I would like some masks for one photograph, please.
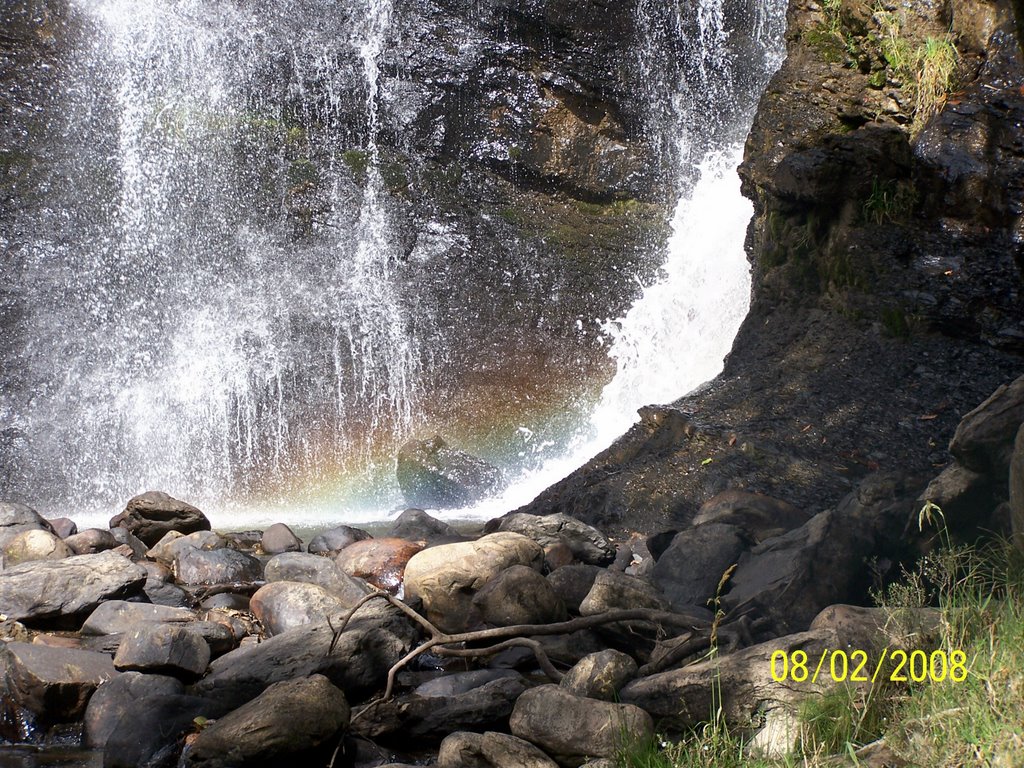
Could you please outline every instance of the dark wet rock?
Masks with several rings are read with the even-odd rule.
[[[258,581],[262,576],[262,564],[256,558],[236,550],[224,548],[209,551],[194,549],[181,550],[175,557],[173,566],[176,579],[185,585],[209,585],[226,583]]]
[[[515,532],[525,535],[546,547],[560,542],[566,544],[580,562],[596,565],[607,565],[615,559],[616,548],[600,531],[593,527],[567,515],[557,514],[542,516],[519,513],[514,513],[500,518],[497,526],[498,530]]]
[[[737,563],[740,555],[748,546],[742,529],[735,525],[711,522],[681,531],[655,563],[652,572],[652,580],[674,607],[704,606],[715,596],[719,583],[728,569]]]
[[[265,554],[272,555],[288,552],[300,552],[302,548],[302,542],[286,524],[276,523],[267,528],[261,536],[261,548]]]
[[[307,551],[312,554],[323,555],[333,555],[355,542],[372,538],[369,533],[360,529],[343,525],[328,530],[314,537],[308,544]]]
[[[114,726],[107,739],[103,752],[103,768],[164,768],[175,765],[182,748],[185,735],[196,730],[196,718],[215,719],[225,714],[229,709],[219,702],[190,695],[145,695],[135,701],[135,707],[127,709]]]
[[[217,621],[207,620],[205,621],[196,621],[183,625],[183,628],[203,639],[209,647],[211,659],[221,656],[236,648],[238,644],[235,633],[229,625]]]
[[[998,477],[1005,477],[1013,451],[1014,439],[1024,419],[1024,375],[1007,385],[1000,386],[993,394],[977,407],[963,417],[949,445],[949,451],[961,465],[977,472],[989,473]]]
[[[50,531],[42,530],[26,530],[11,537],[3,546],[2,555],[4,567],[9,568],[22,563],[38,561],[52,561],[65,559],[73,554],[71,550],[63,541]]]
[[[543,563],[543,550],[536,542],[519,534],[501,532],[488,535],[476,541],[450,544],[425,549],[410,558],[405,570],[405,594],[407,598],[422,600],[427,618],[444,631],[455,632],[463,630],[478,620],[472,609],[472,598],[474,593],[503,570],[513,565],[526,565],[540,571]]]
[[[59,517],[55,518],[48,518],[47,521],[56,535],[63,539],[78,533],[78,528],[76,523],[72,520],[66,517]]]
[[[352,604],[345,604],[341,600],[318,585],[297,582],[277,581],[262,586],[251,598],[250,609],[262,625],[268,635],[277,635],[297,627],[313,623],[324,623],[329,620],[338,623],[337,619],[345,614]]]
[[[550,573],[546,577],[558,596],[561,598],[567,609],[578,614],[580,606],[592,588],[595,580],[602,571],[601,567],[582,564],[575,564],[560,568]]]
[[[350,710],[344,694],[324,676],[315,674],[307,678],[283,681],[270,686],[258,697],[203,729],[187,751],[182,763],[195,768],[245,768],[249,766],[274,764],[280,761],[294,761],[309,765],[326,764],[331,758],[341,736],[349,726]]]
[[[146,624],[124,634],[114,659],[114,665],[118,670],[165,674],[188,680],[195,679],[204,673],[210,661],[210,647],[200,635],[183,627],[170,624]]]
[[[332,654],[328,653],[332,640],[332,632],[326,624],[304,625],[272,637],[258,644],[240,648],[213,661],[207,675],[194,686],[197,693],[236,707],[254,698],[272,683],[321,673],[356,701],[383,686],[388,671],[412,646],[420,633],[397,609],[374,601],[359,609],[340,638]]]
[[[122,716],[134,714],[138,700],[147,697],[159,697],[180,695],[184,693],[185,687],[181,681],[172,677],[153,674],[144,674],[134,671],[121,673],[108,682],[100,686],[89,700],[84,716],[84,741],[86,746],[96,749],[103,749],[108,739],[115,730]]]
[[[183,624],[196,620],[197,614],[193,611],[181,608],[115,600],[111,600],[100,604],[85,621],[81,629],[82,635],[95,635],[116,634],[128,632],[144,623],[174,623]]]
[[[588,616],[603,613],[611,610],[641,608],[667,611],[671,609],[670,604],[659,590],[648,582],[625,574],[612,571],[603,571],[597,575],[590,590],[580,606],[581,615]]]
[[[293,552],[276,555],[265,564],[264,577],[268,583],[281,581],[300,582],[317,585],[335,597],[344,605],[349,607],[353,605],[369,591],[366,583],[347,574],[331,559],[313,554]]]
[[[55,533],[51,524],[31,508],[26,505],[16,502],[0,501],[0,548],[4,547],[10,539],[27,530],[41,530]]]
[[[617,700],[619,691],[624,685],[636,677],[638,669],[636,662],[631,656],[615,650],[609,649],[593,654],[587,655],[568,671],[560,682],[561,687],[574,695],[608,701]]]
[[[194,598],[190,593],[174,584],[159,579],[149,578],[144,586],[143,591],[150,603],[165,606],[187,608],[191,608],[194,602]]]
[[[8,642],[0,647],[1,674],[0,685],[5,699],[26,713],[27,719],[44,728],[49,724],[79,720],[83,716],[89,698],[98,686],[116,677],[117,673],[108,655],[79,649],[61,648],[18,642]],[[28,733],[21,733],[21,739],[27,738]]]
[[[701,506],[692,521],[693,527],[712,522],[733,525],[741,529],[746,537],[756,542],[787,532],[807,522],[810,515],[785,501],[762,494],[752,493],[736,489],[730,489],[716,495]]]
[[[557,764],[542,751],[527,741],[507,734],[492,732],[479,733],[467,732],[455,732],[446,737],[441,743],[437,762],[438,768],[505,768],[510,765],[519,768],[556,768]]]
[[[110,520],[109,528],[124,527],[149,546],[153,546],[168,532],[173,530],[184,534],[211,529],[210,522],[200,510],[165,493],[157,491],[151,491],[132,498],[127,504],[125,510]]]
[[[820,513],[798,529],[763,542],[742,555],[737,569],[730,580],[731,588],[721,601],[727,610],[743,605],[771,618],[779,634],[803,630],[820,610],[830,604],[842,602],[866,602],[874,575],[864,564],[867,557],[874,556],[899,562],[913,545],[912,534],[917,532],[917,492],[899,476],[879,474],[867,479],[834,510]]]
[[[472,603],[484,623],[494,626],[509,626],[517,624],[537,624],[552,623],[566,620],[568,615],[564,604],[546,578],[533,568],[522,565],[513,565],[501,572],[487,583],[473,596]]]
[[[1011,513],[1011,523],[1013,539],[1018,549],[1024,550],[1024,426],[1023,424],[1016,435],[1014,452],[1011,458],[1009,476],[1009,489]]]
[[[407,503],[415,507],[428,508],[447,508],[467,506],[497,490],[502,480],[500,469],[467,453],[451,448],[439,435],[431,439],[410,441],[401,447],[398,454],[396,475]]]
[[[145,569],[112,552],[105,552],[100,554],[76,556],[57,561],[38,561],[26,563],[0,572],[0,605],[8,617],[27,622],[60,621],[73,622],[82,618],[105,600],[128,598],[141,592],[146,579]]]
[[[449,524],[430,515],[421,509],[410,508],[403,511],[395,521],[389,532],[388,536],[415,542],[423,542],[428,546],[463,541],[467,539],[459,531]]]
[[[148,547],[131,532],[124,528],[114,528],[110,530],[113,537],[123,546],[128,547],[131,551],[131,558],[137,560],[143,560],[146,556]]]
[[[371,704],[353,725],[354,731],[371,739],[391,733],[395,738],[439,740],[454,730],[494,727],[505,722],[511,713],[516,700],[528,687],[524,678],[517,674],[493,679],[465,691],[446,696],[435,695],[424,697],[413,694]]]
[[[120,544],[109,530],[90,528],[64,538],[64,542],[74,554],[93,554],[115,548]]]
[[[589,757],[613,757],[620,748],[623,732],[639,739],[650,738],[654,731],[651,716],[638,707],[628,704],[619,704],[576,696],[554,685],[544,685],[530,690],[519,696],[510,720],[510,728],[513,735],[527,740],[543,749],[562,765],[579,766]]]
[[[423,549],[422,545],[397,538],[375,538],[353,543],[337,554],[335,561],[342,571],[351,576],[362,579],[392,594],[396,594],[401,586],[406,565],[411,557]]]

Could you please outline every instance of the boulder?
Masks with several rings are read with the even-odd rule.
[[[117,600],[112,600],[100,604],[85,621],[81,629],[82,635],[104,635],[125,633],[137,628],[140,624],[159,623],[173,623],[184,624],[197,619],[197,613],[188,609]]]
[[[211,523],[200,510],[165,493],[157,491],[150,491],[134,497],[128,502],[124,511],[111,519],[109,525],[111,529],[119,527],[125,528],[148,546],[153,546],[169,531],[173,530],[184,534],[211,529]]]
[[[458,695],[480,687],[496,680],[509,678],[514,679],[521,679],[521,675],[513,670],[501,669],[481,669],[450,673],[427,681],[416,687],[413,693],[418,696],[425,698],[444,698]]]
[[[1024,425],[1022,425],[1016,435],[1014,452],[1011,461],[1009,475],[1009,496],[1010,500],[1012,537],[1017,548],[1024,551]]]
[[[211,659],[218,657],[236,648],[238,644],[235,633],[230,625],[217,621],[207,620],[205,621],[196,621],[183,625],[183,628],[203,639],[209,647]]]
[[[513,513],[500,518],[498,522],[498,530],[520,533],[536,541],[545,548],[561,542],[568,546],[577,560],[584,563],[603,566],[612,563],[616,554],[616,547],[597,529],[565,514],[560,513],[542,516],[523,513]]]
[[[260,588],[251,598],[250,609],[262,625],[268,636],[277,635],[299,626],[314,623],[324,623],[331,619],[335,623],[350,607],[318,585],[285,581],[275,581]]]
[[[26,505],[15,502],[0,501],[0,548],[4,547],[11,538],[27,530],[40,530],[55,533],[51,524],[32,509]]]
[[[182,763],[193,768],[244,768],[255,765],[291,764],[326,765],[349,724],[350,710],[344,694],[324,676],[315,674],[303,679],[287,680],[271,685],[258,697],[201,730],[183,757]]]
[[[127,709],[118,720],[107,737],[103,752],[103,768],[160,768],[177,765],[185,734],[196,730],[196,718],[215,719],[229,711],[221,702],[190,695],[159,694],[145,696],[135,700],[134,706]]]
[[[414,693],[385,701],[374,702],[367,707],[353,725],[353,730],[363,736],[372,739],[389,734],[394,738],[408,739],[414,745],[423,740],[439,740],[454,730],[503,726],[512,711],[516,700],[528,687],[524,678],[516,673],[506,674],[463,691],[445,695],[420,696]]]
[[[560,682],[561,687],[572,694],[583,697],[612,701],[617,700],[619,691],[624,685],[636,677],[638,669],[636,661],[630,655],[611,649],[587,655],[568,671]]]
[[[428,514],[422,509],[409,508],[403,511],[395,521],[390,530],[388,535],[392,537],[417,542],[422,542],[428,546],[462,541],[467,540],[453,526]]]
[[[265,554],[272,555],[288,552],[298,552],[302,550],[302,542],[286,524],[276,523],[266,529],[262,535],[260,543],[262,549]]]
[[[928,501],[936,505],[942,510],[946,523],[951,529],[965,532],[979,527],[988,528],[991,522],[991,513],[997,506],[997,490],[1002,484],[1002,479],[983,473],[975,472],[954,461],[929,483],[918,500],[919,509]]]
[[[544,554],[541,546],[529,538],[516,533],[500,532],[485,536],[476,541],[448,544],[426,549],[413,556],[406,565],[404,582],[406,598],[422,600],[427,618],[445,632],[459,632],[478,621],[472,606],[472,595],[500,572],[513,565],[526,565],[537,570],[542,567]]]
[[[746,548],[746,541],[742,529],[735,525],[711,522],[679,532],[654,564],[651,577],[654,584],[668,599],[672,605],[678,608],[689,606],[704,606],[715,596],[718,585],[725,572],[738,561],[740,555]]]
[[[282,581],[299,582],[318,585],[339,600],[342,605],[350,607],[369,592],[366,583],[345,573],[334,560],[317,555],[295,552],[289,552],[274,556],[264,565],[264,577],[268,583]]]
[[[58,517],[56,518],[48,518],[47,521],[56,535],[62,539],[65,539],[77,533],[78,531],[77,524],[72,520],[66,517]]]
[[[91,612],[100,603],[106,600],[126,598],[140,593],[146,580],[146,570],[112,551],[98,554],[75,556],[56,561],[36,561],[22,564],[0,572],[0,611],[11,618],[28,623],[50,621],[74,622]]]
[[[343,572],[351,576],[360,578],[392,594],[397,594],[401,586],[406,565],[411,557],[423,549],[423,545],[395,538],[378,538],[354,542],[336,555],[335,561]]]
[[[869,556],[899,562],[914,544],[912,535],[918,531],[916,498],[920,488],[896,475],[877,473],[867,478],[833,510],[821,512],[799,528],[759,544],[742,555],[737,569],[730,580],[731,588],[722,599],[722,606],[728,611],[742,605],[772,619],[776,634],[786,634],[806,629],[817,613],[832,603],[867,601],[873,573],[863,564]],[[933,535],[926,530],[922,538]]]
[[[417,628],[394,607],[374,601],[361,607],[340,636],[333,652],[329,654],[333,633],[326,624],[308,624],[283,632],[255,645],[241,647],[213,661],[207,675],[194,686],[196,692],[234,708],[254,698],[273,683],[321,673],[356,701],[374,692],[384,684],[389,668],[407,653],[419,636]]]
[[[94,554],[116,548],[119,544],[110,531],[96,528],[90,528],[64,538],[64,542],[75,555]]]
[[[1014,439],[1024,420],[1024,375],[1007,385],[999,386],[989,398],[965,415],[957,427],[949,446],[950,453],[965,467],[977,472],[990,473],[998,477],[1005,477],[1014,448]]]
[[[613,610],[641,608],[667,611],[672,608],[665,597],[651,584],[635,577],[613,571],[602,571],[595,579],[593,585],[580,606],[580,613],[584,616],[594,615]]]
[[[730,489],[717,494],[702,505],[690,524],[696,526],[714,522],[737,526],[746,537],[756,543],[796,528],[805,523],[810,518],[809,514],[782,500],[766,495],[734,489]]]
[[[189,608],[193,603],[193,598],[191,594],[176,585],[150,577],[142,590],[151,603],[159,605],[180,608]]]
[[[170,624],[148,624],[126,633],[119,646],[113,662],[117,670],[165,674],[188,680],[195,679],[204,673],[210,661],[210,647],[200,635],[183,627]]]
[[[62,560],[73,554],[70,548],[52,532],[45,530],[26,530],[11,537],[3,547],[3,559],[4,567],[9,568],[25,562]]]
[[[98,686],[116,677],[117,673],[108,655],[80,649],[63,648],[17,642],[9,642],[0,646],[0,690],[9,704],[20,711],[21,717],[16,719],[26,731],[20,734],[21,739],[26,739],[32,727],[45,727],[50,724],[80,720],[84,714],[88,700]]]
[[[564,766],[579,766],[589,757],[613,757],[621,747],[624,734],[640,739],[652,737],[654,732],[651,716],[640,708],[629,704],[619,704],[575,696],[556,685],[544,685],[525,692],[518,698],[510,720],[511,734],[537,745]]]
[[[354,542],[372,538],[369,533],[360,529],[343,525],[328,530],[314,537],[308,544],[307,551],[312,554],[332,556]]]
[[[228,544],[224,537],[212,531],[198,531],[187,535],[176,531],[170,531],[146,552],[147,557],[161,563],[172,564],[178,555],[187,551],[196,549],[210,551],[225,548]]]
[[[257,581],[262,577],[262,563],[252,556],[232,549],[223,548],[214,550],[187,549],[178,552],[173,561],[173,569],[177,581],[186,585],[209,585],[241,582],[245,583]]]
[[[592,588],[597,577],[603,570],[597,566],[582,564],[573,564],[553,571],[547,575],[547,579],[556,593],[562,600],[568,610],[574,613],[579,613],[580,606]]]
[[[566,608],[547,579],[536,570],[525,565],[514,565],[501,572],[481,588],[472,599],[472,603],[484,623],[494,626],[509,626],[517,624],[542,624],[568,620]]]
[[[455,732],[446,737],[441,743],[437,764],[438,768],[508,768],[512,766],[519,768],[557,768],[557,764],[539,749],[525,740],[506,734],[491,732],[480,733],[466,732]]]
[[[124,528],[115,528],[110,530],[111,534],[120,545],[128,548],[131,552],[131,558],[137,560],[145,559],[147,551],[147,546],[129,531]]]
[[[157,697],[180,695],[184,693],[184,684],[176,678],[153,674],[144,674],[132,671],[119,674],[111,680],[98,688],[89,700],[84,717],[84,746],[95,749],[103,749],[122,716],[134,713],[138,700],[148,696]]]
[[[502,474],[498,468],[469,454],[452,448],[438,435],[431,439],[410,441],[401,447],[398,453],[396,476],[407,503],[415,507],[441,509],[467,506],[497,490],[502,482]]]

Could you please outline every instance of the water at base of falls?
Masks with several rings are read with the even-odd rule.
[[[427,382],[445,378],[452,339],[438,337],[443,322],[417,303],[417,284],[401,275],[412,246],[437,233],[441,253],[455,241],[442,217],[418,222],[419,232],[402,231],[403,200],[390,192],[383,136],[401,113],[401,74],[380,67],[395,42],[392,0],[352,0],[330,14],[307,0],[293,14],[282,0],[240,3],[199,0],[71,0],[82,28],[43,139],[51,172],[42,189],[44,202],[17,223],[29,235],[12,250],[19,293],[17,348],[0,372],[0,433],[26,446],[18,496],[47,514],[71,514],[81,527],[104,524],[136,492],[161,489],[203,508],[219,528],[261,527],[280,520],[301,527],[381,521],[402,507],[393,474],[395,447],[428,427],[433,394]],[[626,431],[641,404],[671,401],[716,374],[747,308],[750,278],[742,243],[751,205],[741,197],[735,171],[758,94],[777,62],[782,2],[752,3],[743,39],[757,50],[726,55],[728,33],[721,0],[701,0],[689,34],[653,1],[637,4],[638,24],[652,26],[640,51],[642,84],[665,157],[678,164],[681,194],[661,272],[620,319],[599,318],[615,373],[611,381],[571,382],[563,398],[530,406],[529,420],[506,424],[502,462],[512,480],[505,492],[470,509],[444,511],[445,518],[487,518],[524,504]],[[663,36],[683,36],[693,63],[682,76],[657,71]],[[765,60],[750,83],[739,84],[732,69],[740,59]],[[530,340],[500,339],[509,346],[530,346]]]

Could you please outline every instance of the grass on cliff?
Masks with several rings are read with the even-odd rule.
[[[940,768],[979,766],[998,768],[1024,766],[1024,556],[1004,540],[976,548],[946,542],[903,579],[877,596],[880,604],[890,609],[893,621],[899,622],[907,610],[929,605],[940,608],[942,632],[938,650],[963,653],[966,680],[879,685],[868,689],[839,686],[826,695],[806,701],[800,712],[800,739],[792,753],[783,758],[769,759],[748,755],[742,738],[728,729],[717,714],[702,728],[676,742],[657,740],[628,746],[615,760],[623,768],[819,768],[864,765],[869,749],[884,746],[909,766]]]

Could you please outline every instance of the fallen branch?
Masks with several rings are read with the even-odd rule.
[[[538,636],[569,634],[583,630],[619,622],[639,622],[683,628],[697,634],[707,644],[712,630],[706,623],[706,618],[688,614],[648,609],[621,609],[549,624],[523,624],[450,634],[444,632],[400,600],[381,590],[375,590],[362,598],[346,613],[337,629],[328,621],[333,634],[327,654],[333,653],[339,640],[357,611],[372,600],[381,599],[395,607],[428,632],[429,638],[406,654],[389,669],[383,701],[392,697],[397,673],[418,656],[432,649],[439,655],[466,658],[489,656],[509,647],[524,646],[532,650],[542,671],[556,683],[562,676],[554,667],[540,643],[530,638]],[[731,624],[718,627],[718,633],[739,645],[750,635],[745,622],[742,618]],[[453,648],[449,646],[492,641],[493,644],[477,648]]]

